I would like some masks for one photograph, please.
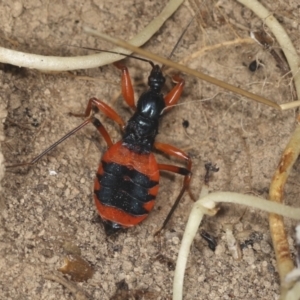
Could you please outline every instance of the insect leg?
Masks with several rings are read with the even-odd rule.
[[[93,119],[89,118],[82,123],[64,136],[56,142],[46,149],[41,153],[37,156],[33,158],[30,162],[20,163],[6,166],[6,168],[10,168],[22,166],[30,166],[34,164],[39,160],[45,155],[55,148],[61,143],[67,139],[78,131],[84,127],[88,124],[92,122],[92,120]]]
[[[99,110],[105,114],[108,117],[118,123],[122,130],[124,128],[125,124],[125,123],[118,113],[108,105],[102,101],[94,97],[90,99],[89,98],[88,104],[87,106],[84,114],[82,114],[68,113],[72,116],[79,117],[89,117],[91,113],[92,110]]]
[[[116,67],[121,70],[122,74],[121,80],[122,90],[122,94],[126,102],[129,106],[131,108],[132,108],[135,112],[136,108],[134,100],[134,92],[129,72],[126,66],[119,62],[115,62],[114,65]]]
[[[95,126],[98,131],[102,136],[106,142],[109,149],[112,145],[113,145],[113,143],[111,139],[109,134],[103,125],[100,121],[100,120],[94,117],[93,116],[91,123]]]
[[[182,78],[178,75],[174,75],[172,79],[176,84],[173,88],[164,98],[166,107],[168,107],[176,104],[178,101],[182,93],[185,83],[184,79]]]
[[[162,227],[156,232],[156,234],[160,232],[166,225],[170,219],[173,213],[177,207],[185,191],[188,190],[189,192],[190,197],[195,201],[195,197],[190,193],[189,186],[190,182],[192,173],[191,174],[192,163],[191,158],[183,151],[171,145],[156,142],[154,145],[155,148],[160,151],[166,154],[185,160],[187,163],[187,168],[184,168],[172,165],[158,164],[158,166],[159,170],[163,170],[168,171],[179,174],[184,175],[184,180],[182,188],[178,196],[166,218],[163,223]]]
[[[93,117],[91,117],[75,128],[60,139],[54,143],[37,156],[33,158],[30,162],[25,162],[6,166],[7,169],[10,168],[22,166],[31,166],[34,164],[44,156],[59,145],[61,143],[77,132],[88,124],[92,123],[103,137],[109,147],[113,145],[113,144],[109,135],[105,128],[102,124],[97,118]]]

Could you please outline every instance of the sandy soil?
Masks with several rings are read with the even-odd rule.
[[[5,173],[0,203],[0,270],[0,299],[75,299],[70,291],[58,283],[45,279],[45,275],[56,274],[66,254],[77,253],[94,268],[94,276],[86,282],[73,283],[94,299],[171,299],[173,273],[180,242],[192,202],[189,197],[185,196],[164,233],[157,239],[152,234],[163,221],[180,189],[182,177],[163,173],[156,207],[144,223],[112,238],[107,238],[97,218],[92,198],[93,180],[98,162],[107,146],[91,125],[69,139],[31,168],[21,168]],[[214,177],[210,186],[212,191],[232,191],[255,194],[267,198],[270,180],[295,124],[295,111],[281,112],[233,94],[189,76],[184,76],[187,84],[179,106],[173,109],[162,121],[157,140],[169,143],[187,151],[193,159],[192,192],[197,195],[201,189],[205,162],[211,162],[218,165],[220,170]],[[263,30],[263,23],[250,12],[234,1],[222,1],[222,9],[215,8],[213,1],[195,1],[184,4],[145,46],[148,50],[167,57],[192,16],[195,4],[201,10],[171,58],[177,62],[196,55],[185,64],[279,103],[292,101],[294,93],[291,78],[287,76],[271,54],[255,43],[242,43],[251,30]],[[83,111],[89,98],[95,96],[107,102],[127,120],[131,113],[120,96],[120,72],[111,65],[98,69],[56,74],[46,74],[36,71],[1,65],[0,78],[1,105],[7,104],[8,114],[5,125],[6,140],[2,145],[6,160],[12,163],[29,160],[81,122],[66,113]],[[222,205],[220,212],[216,217],[206,219],[200,227],[216,237],[218,244],[216,251],[212,252],[199,234],[195,240],[189,260],[184,287],[184,299],[279,299],[279,282],[266,214],[242,207]],[[91,0],[57,1],[35,0],[13,1],[4,0],[0,2],[1,46],[46,55],[83,55],[88,51],[70,45],[108,49],[109,45],[82,32],[81,25],[85,24],[114,36],[128,39],[140,31],[163,9],[167,1],[123,0],[116,7],[114,1]],[[278,17],[299,50],[299,10],[296,1],[278,1],[262,0],[264,4]],[[136,99],[145,88],[150,66],[133,59],[127,59],[126,63],[135,82],[144,82],[135,87]],[[242,258],[236,261],[227,249],[224,226],[232,223],[234,234],[242,245]],[[299,188],[299,163],[291,174],[286,191],[286,203],[296,206]],[[114,142],[121,138],[118,128],[112,121],[104,120]],[[293,250],[293,232],[295,223],[286,220],[291,246]],[[261,61],[261,67],[254,72],[249,71],[248,65],[256,59]],[[159,162],[171,161],[166,157],[157,155]],[[182,125],[185,119],[190,123],[186,130]],[[222,43],[237,40],[228,47]],[[273,48],[280,53],[276,42]]]

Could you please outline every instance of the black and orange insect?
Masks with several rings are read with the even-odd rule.
[[[189,156],[183,151],[171,145],[155,142],[160,120],[167,110],[177,103],[184,88],[184,80],[176,74],[173,78],[177,85],[164,97],[162,91],[165,82],[165,78],[160,67],[147,60],[151,64],[152,68],[148,81],[149,89],[143,93],[135,105],[133,88],[127,67],[118,62],[114,64],[122,73],[122,94],[126,102],[134,112],[133,116],[125,123],[116,111],[99,99],[90,98],[84,114],[69,113],[73,116],[89,118],[80,125],[74,129],[35,158],[30,163],[20,164],[13,166],[31,165],[67,138],[89,123],[94,125],[107,143],[108,149],[102,156],[94,183],[94,199],[97,210],[104,224],[105,229],[108,234],[122,228],[126,228],[137,225],[145,219],[154,206],[159,187],[160,171],[170,171],[184,176],[183,186],[172,208],[163,225],[165,226],[179,202],[184,192],[188,189],[191,178],[191,172],[192,162]],[[113,143],[107,131],[99,119],[95,118],[93,112],[101,111],[106,116],[113,120],[120,126],[123,133],[120,141]],[[153,153],[154,149],[183,160],[187,163],[186,168],[172,165],[158,163]]]

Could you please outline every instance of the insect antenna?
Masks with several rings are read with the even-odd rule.
[[[192,18],[183,31],[180,36],[173,48],[171,52],[167,58],[170,59],[172,57],[183,38],[183,37],[187,31],[194,19],[197,14],[197,12]],[[167,65],[162,65],[161,70],[163,70],[166,66]]]
[[[152,67],[152,69],[155,65],[152,61],[144,58],[133,55],[120,52],[113,51],[100,49],[96,48],[84,47],[79,47],[71,45],[69,46],[83,49],[90,50],[98,52],[103,52],[115,54],[119,55],[123,55],[123,56],[132,58],[143,61],[148,62]]]
[[[32,159],[32,160],[28,162],[24,162],[11,165],[6,165],[5,168],[7,169],[24,166],[32,166],[44,156],[59,145],[60,144],[71,136],[73,135],[88,124],[92,122],[93,122],[94,118],[90,118],[86,120],[78,126],[69,132],[60,139],[51,145],[41,153],[37,156]]]

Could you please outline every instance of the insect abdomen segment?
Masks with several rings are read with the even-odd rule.
[[[126,146],[122,145],[122,142],[118,142],[110,148],[104,155],[98,170],[94,186],[94,197],[98,212],[103,220],[119,224],[125,227],[133,226],[139,223],[146,218],[149,213],[153,208],[158,190],[159,177],[159,173],[156,160],[152,153],[146,154],[139,154],[129,150]]]

